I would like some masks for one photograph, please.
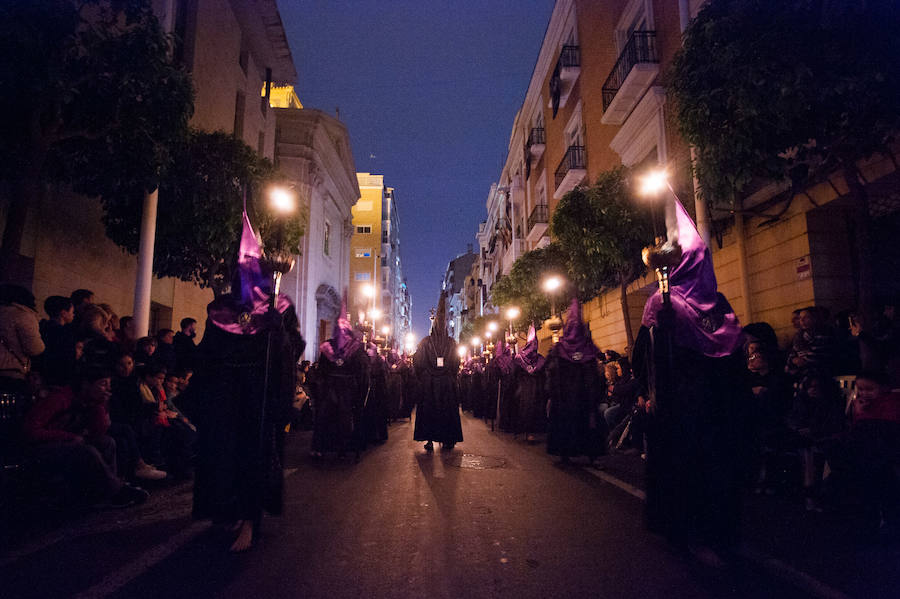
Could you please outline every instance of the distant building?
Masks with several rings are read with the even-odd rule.
[[[348,290],[352,232],[352,208],[360,196],[348,132],[339,120],[321,111],[302,107],[291,86],[278,88],[278,98],[284,98],[286,107],[276,109],[275,162],[280,171],[292,180],[309,218],[295,268],[283,278],[282,290],[294,300],[302,334],[307,343],[305,358],[316,359],[320,344],[330,337],[333,323],[338,319],[343,293]]]
[[[471,316],[467,301],[467,292],[472,286],[471,278],[472,269],[478,258],[478,254],[474,253],[470,243],[466,253],[458,256],[449,262],[442,285],[442,290],[446,294],[448,311],[447,318],[448,327],[450,335],[458,342],[461,331],[466,322]]]
[[[400,251],[400,224],[395,189],[384,186],[384,175],[357,173],[360,197],[353,209],[353,232],[351,241],[349,309],[353,320],[368,322],[375,321],[379,335],[385,326],[388,331],[387,336],[397,347],[401,347],[410,328],[410,317],[411,303],[403,272]]]

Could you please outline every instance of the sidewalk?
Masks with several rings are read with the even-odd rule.
[[[743,499],[743,531],[745,554],[756,561],[769,560],[769,567],[777,569],[782,563],[795,571],[782,573],[788,578],[806,575],[810,579],[797,581],[812,586],[813,593],[825,597],[849,596],[863,598],[900,597],[900,539],[881,541],[866,536],[855,519],[833,512],[818,513],[805,511],[801,497],[754,495],[748,493]],[[644,489],[644,461],[637,455],[631,456],[617,453],[604,458],[598,478],[612,477],[615,481],[606,480],[639,498]]]

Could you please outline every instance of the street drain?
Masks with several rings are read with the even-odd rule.
[[[459,455],[454,455],[447,458],[445,463],[450,466],[469,469],[475,469],[479,470],[486,469],[502,468],[506,466],[507,462],[504,458],[471,454],[463,454]]]

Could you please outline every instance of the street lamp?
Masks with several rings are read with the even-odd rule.
[[[655,270],[664,306],[670,305],[669,276],[672,269],[680,263],[681,255],[681,249],[674,238],[670,244],[657,235],[656,219],[654,217],[653,221],[654,231],[654,245],[645,247],[642,251],[642,260],[649,267]],[[640,178],[639,194],[645,197],[658,198],[667,188],[671,189],[668,180],[668,173],[663,169],[657,169],[649,172]]]
[[[266,248],[264,261],[273,273],[274,285],[274,292],[271,298],[271,306],[275,306],[276,298],[280,290],[281,277],[291,270],[294,264],[293,252],[283,247],[284,228],[286,218],[296,210],[296,198],[294,192],[287,187],[279,186],[272,186],[267,191],[268,202],[270,207],[276,215],[275,224],[275,240],[273,246]]]
[[[507,342],[512,345],[515,351],[516,338],[513,329],[513,323],[521,314],[521,310],[517,307],[514,306],[507,309],[505,314],[509,324]]]
[[[457,349],[457,351],[458,355],[461,360],[464,360],[467,354],[468,350],[464,345],[460,345]]]
[[[553,338],[554,344],[558,339],[558,332],[562,327],[562,320],[556,316],[556,304],[555,306],[556,293],[563,285],[563,279],[556,275],[551,275],[543,280],[542,287],[549,297],[551,305],[551,317],[548,322],[548,326],[553,333]]]

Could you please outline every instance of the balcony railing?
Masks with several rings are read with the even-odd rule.
[[[562,47],[561,52],[553,73],[549,82],[550,105],[554,119],[560,106],[564,106],[572,87],[572,83],[580,71],[580,46],[568,45]]]
[[[536,127],[531,129],[526,144],[526,148],[530,149],[534,145],[545,145],[545,129],[542,127]]]
[[[558,167],[555,174],[555,179],[556,187],[559,188],[568,173],[572,170],[582,170],[586,169],[585,150],[584,146],[570,146]]]
[[[549,207],[545,204],[536,204],[527,222],[527,228],[529,232],[538,224],[546,224],[549,220]]]
[[[656,31],[634,31],[624,48],[602,88],[602,94],[603,110],[607,110],[631,71],[635,65],[649,63],[658,64],[659,60],[656,45]]]

